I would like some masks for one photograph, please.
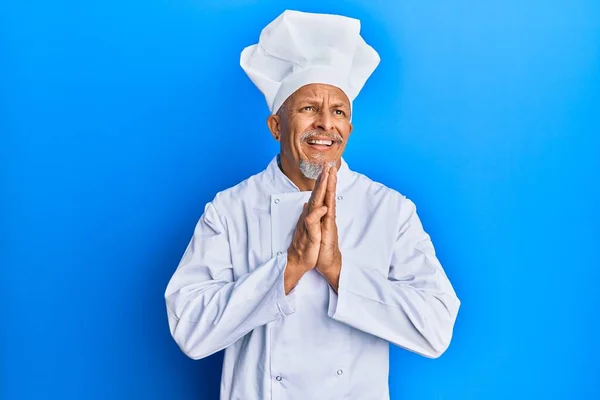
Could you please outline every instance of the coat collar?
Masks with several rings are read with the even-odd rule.
[[[265,171],[267,178],[277,193],[300,192],[299,188],[283,173],[278,164],[280,155],[278,153],[269,163]],[[336,192],[339,193],[346,189],[356,179],[355,174],[348,166],[343,157],[341,159],[340,168],[337,173],[338,179],[337,188]]]

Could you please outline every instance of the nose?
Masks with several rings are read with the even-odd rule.
[[[325,109],[321,109],[316,118],[314,124],[314,129],[320,129],[326,132],[331,132],[334,128],[334,122],[332,116],[329,111]]]

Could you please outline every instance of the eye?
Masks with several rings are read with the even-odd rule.
[[[302,108],[302,111],[315,111],[315,107],[313,106],[306,106]]]
[[[337,109],[334,111],[337,116],[344,116],[346,115],[344,111],[340,109]]]

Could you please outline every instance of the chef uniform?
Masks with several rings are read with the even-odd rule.
[[[286,296],[284,288],[284,273],[287,263],[287,251],[304,202],[309,200],[311,191],[302,191],[281,171],[277,154],[264,170],[233,187],[220,192],[206,205],[189,244],[165,292],[169,326],[173,338],[186,355],[199,360],[225,348],[221,385],[221,400],[388,400],[389,342],[429,358],[439,357],[449,345],[460,302],[437,258],[430,237],[423,229],[413,202],[398,192],[351,170],[345,160],[341,159],[336,190],[337,222],[342,263],[337,294],[316,270],[308,271]],[[286,11],[264,29],[258,44],[242,51],[242,67],[262,91],[273,113],[294,90],[308,83],[336,84],[353,100],[379,61],[376,52],[359,37],[359,21],[347,17]]]

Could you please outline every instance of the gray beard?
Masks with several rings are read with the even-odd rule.
[[[336,165],[335,161],[330,161],[326,163],[318,162],[313,162],[306,160],[300,160],[299,167],[301,172],[306,178],[316,180],[322,171],[325,164],[327,164],[331,167]]]

